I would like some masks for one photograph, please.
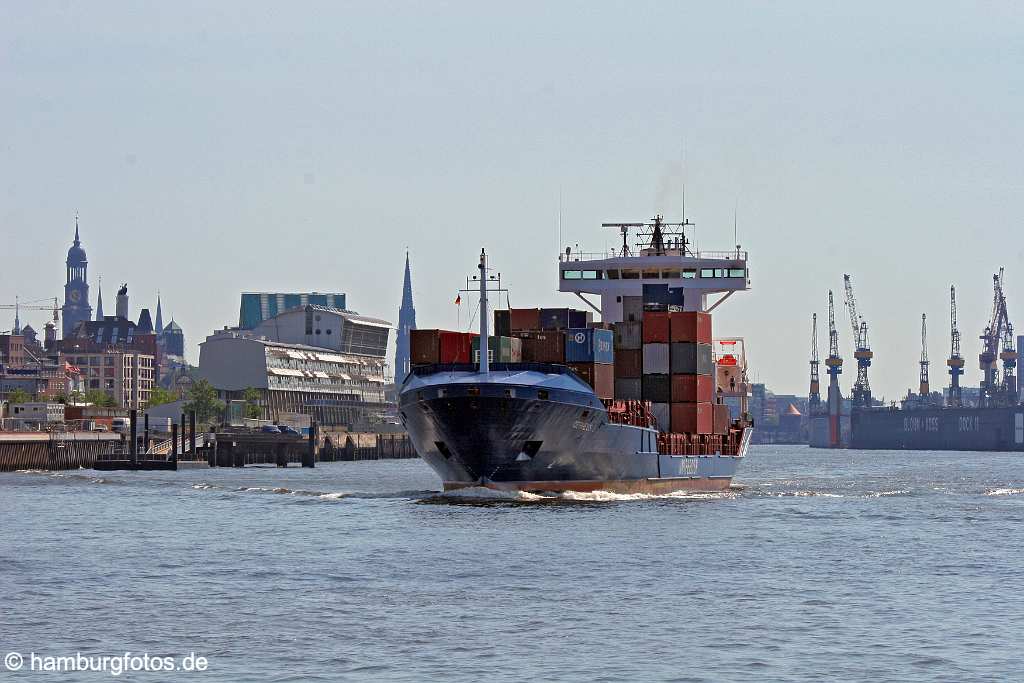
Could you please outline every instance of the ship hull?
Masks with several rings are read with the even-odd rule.
[[[418,453],[438,474],[446,490],[473,487],[534,492],[593,491],[658,494],[679,491],[719,491],[728,488],[743,456],[712,453],[696,455],[657,454],[657,430],[609,422],[606,410],[585,384],[570,376],[580,387],[550,386],[541,390],[531,383],[494,382],[474,372],[451,383],[438,376],[421,377],[419,385],[404,389],[400,398],[401,418]]]
[[[1024,451],[1024,407],[995,407],[991,408],[942,408],[911,410],[873,409],[855,409],[851,417],[851,447],[862,449],[923,450],[986,451]]]

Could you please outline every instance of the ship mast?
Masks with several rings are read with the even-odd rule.
[[[480,274],[480,300],[479,304],[480,308],[480,342],[479,346],[480,350],[480,357],[479,370],[481,374],[489,374],[489,368],[488,319],[486,261],[485,249],[481,249],[479,268]]]

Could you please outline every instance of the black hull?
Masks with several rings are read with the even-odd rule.
[[[464,381],[446,382],[436,375],[433,382],[405,388],[400,399],[402,420],[418,453],[440,476],[446,489],[474,486],[527,491],[602,491],[658,493],[680,490],[710,491],[728,488],[742,456],[680,456],[657,454],[657,430],[609,422],[603,405],[584,384],[578,390],[553,387],[539,390],[532,384],[492,383],[490,379],[472,372],[473,385]]]
[[[1007,407],[1003,408],[942,408],[915,410],[869,409],[854,409],[851,418],[851,447],[862,449],[923,450],[988,451],[1024,451],[1024,407]]]

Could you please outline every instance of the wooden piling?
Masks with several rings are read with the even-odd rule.
[[[315,455],[317,432],[317,424],[315,421],[311,421],[309,433],[308,447],[302,458],[302,467],[306,467],[311,468],[315,467]]]
[[[138,463],[138,423],[137,425],[138,411],[135,409],[130,409],[130,437],[131,441],[130,446],[130,458],[133,465]]]

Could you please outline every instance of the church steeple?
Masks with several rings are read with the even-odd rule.
[[[88,262],[86,252],[81,245],[78,216],[76,212],[75,221],[75,232],[74,241],[67,254],[66,265],[66,281],[62,320],[62,332],[64,338],[69,338],[80,322],[92,320],[92,308],[89,303],[89,289],[87,275]]]
[[[96,321],[102,321],[104,316],[103,312],[102,293],[102,278],[99,278],[98,292],[96,314]]]
[[[14,326],[12,330],[12,335],[21,335],[21,328],[19,314],[19,304],[18,299],[16,296],[15,313]]]
[[[161,300],[159,290],[158,293],[158,301],[156,309],[155,330],[156,334],[160,334],[163,330],[162,312],[161,305]]]
[[[399,312],[394,373],[396,385],[402,383],[410,371],[410,333],[416,326],[415,310],[413,301],[409,255],[407,250],[406,257],[402,301]]]

